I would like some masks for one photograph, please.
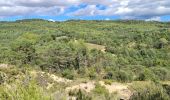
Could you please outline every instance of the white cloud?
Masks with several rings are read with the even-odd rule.
[[[161,21],[161,18],[159,17],[153,17],[149,19],[144,20],[147,21]]]
[[[71,13],[71,15],[81,16],[83,15],[87,15],[89,12],[94,11],[95,11],[95,15],[113,16],[119,16],[124,19],[148,19],[153,18],[157,16],[159,16],[170,15],[170,1],[168,0],[102,0],[105,1],[110,1],[110,3],[104,3],[107,4],[106,9],[102,10],[96,7],[91,8],[90,10],[88,5],[86,8],[83,8]],[[102,3],[102,2],[103,1],[99,2]],[[83,13],[84,12],[86,13]]]
[[[1,0],[0,3],[0,17],[4,17],[19,16],[37,15],[56,15],[63,14],[65,9],[72,5],[76,5],[79,4],[79,0]]]
[[[115,13],[113,14],[120,15],[126,13],[131,13],[133,10],[127,7],[119,7]]]
[[[89,5],[85,8],[80,9],[75,12],[71,13],[69,13],[69,15],[74,16],[93,16],[98,14],[98,8],[97,10],[96,5]]]
[[[24,16],[39,15],[58,15],[64,12],[64,8],[60,7],[47,7],[49,8],[41,7],[36,7],[34,8],[30,7],[32,8],[28,7],[24,7],[20,6],[10,7],[6,6],[8,7],[0,7],[0,16],[2,17],[17,16]]]
[[[52,16],[50,15],[56,16],[62,14],[74,16],[94,16],[98,15],[111,16],[119,16],[122,18],[135,19],[133,18],[146,19],[150,19],[166,15],[170,15],[170,0],[0,0],[0,17],[22,16],[35,15],[39,15],[39,16],[43,15],[47,15]],[[87,4],[87,6],[83,8],[81,8],[75,11],[65,13],[65,10],[72,6],[76,6],[81,4]],[[102,5],[106,8],[104,9],[100,9],[96,6],[98,5]]]
[[[22,6],[35,7],[53,7],[51,6],[65,7],[70,5],[74,5],[79,4],[79,0],[15,0],[15,4],[22,5]]]
[[[52,19],[48,19],[48,21],[54,22],[56,21]]]

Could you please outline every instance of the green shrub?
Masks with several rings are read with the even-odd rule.
[[[69,91],[69,96],[73,96],[76,97],[76,100],[92,100],[92,97],[90,95],[83,91],[79,89],[80,90],[77,90]]]
[[[163,48],[167,43],[168,45],[168,40],[164,38],[160,38],[156,43],[154,46],[155,48],[159,49]]]
[[[0,71],[0,85],[4,83],[6,79],[5,80],[6,76],[5,73],[4,73]]]
[[[134,92],[130,99],[131,100],[168,100],[169,97],[165,90],[163,89],[161,85],[153,83],[154,82],[134,82],[131,86],[133,92]]]
[[[92,97],[89,96],[85,93],[80,90],[76,93],[76,98],[77,96],[76,100],[92,100]]]
[[[97,76],[95,72],[94,71],[90,71],[89,76],[89,78],[93,80],[94,78],[95,80]]]
[[[111,85],[112,84],[112,80],[107,80],[109,79],[105,80],[104,81],[106,85]]]
[[[82,76],[85,76],[87,73],[87,69],[84,67],[80,67],[78,70],[78,74]]]
[[[28,85],[16,84],[15,85],[10,87],[8,86],[9,87],[5,86],[6,85],[0,87],[0,100],[51,100],[51,97],[47,94],[44,93],[43,89],[34,83],[31,83],[27,86]]]
[[[146,79],[146,77],[144,73],[140,73],[137,80],[141,81],[145,81]]]
[[[74,80],[72,79],[74,79],[74,72],[68,69],[67,69],[62,72],[62,76],[68,79]]]
[[[100,99],[98,99],[99,100],[101,99],[101,100],[110,100],[112,98],[113,95],[110,94],[109,91],[105,87],[105,86],[102,86],[98,83],[95,84],[95,87],[93,91],[94,94],[93,96],[93,98],[97,97],[97,96],[100,96]],[[97,99],[96,100],[97,100]]]
[[[164,84],[162,85],[164,89],[165,89],[167,94],[170,96],[170,84]]]
[[[93,91],[94,93],[101,94],[108,94],[110,92],[103,86],[102,86],[98,83],[95,84],[95,89]]]
[[[119,71],[114,73],[116,80],[120,82],[128,82],[132,80],[132,76],[130,75],[126,72],[122,70]]]
[[[157,78],[158,79],[163,80],[161,81],[170,80],[170,71],[168,69],[162,68],[152,68],[153,71]]]
[[[103,78],[104,79],[113,79],[113,73],[112,72],[108,72]]]
[[[139,74],[136,80],[143,81],[149,80],[156,81],[156,78],[154,73],[149,69],[144,69],[144,71],[140,73]]]

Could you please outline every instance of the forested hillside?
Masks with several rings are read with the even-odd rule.
[[[26,75],[27,70],[34,69],[48,73],[50,73],[72,80],[84,79],[95,80],[103,80],[109,84],[113,82],[130,83],[137,81],[140,81],[132,84],[137,84],[131,87],[140,93],[137,94],[139,95],[133,94],[132,100],[143,100],[144,96],[148,100],[153,100],[153,98],[157,98],[157,100],[167,100],[170,96],[170,87],[162,85],[162,83],[170,81],[170,23],[166,22],[151,22],[127,20],[109,21],[94,21],[72,20],[67,21],[63,22],[52,22],[44,20],[36,19],[30,20],[21,20],[13,22],[0,22],[0,64],[6,64],[10,66],[16,66],[9,71],[2,69],[0,71],[1,75],[0,80],[0,84],[3,85],[3,83],[10,84],[11,82],[5,81],[3,76],[10,74],[10,78],[12,78],[14,84],[16,79],[11,75]],[[138,85],[140,86],[140,82],[145,82],[150,82],[145,84],[146,88],[151,87],[147,90],[149,90],[149,94],[143,94],[146,92],[144,88],[138,88]],[[77,95],[82,98],[77,99],[79,100],[91,100],[91,97],[83,94],[79,94],[80,90]],[[100,92],[105,90],[102,86],[98,86],[96,90],[99,94],[104,92]],[[8,98],[8,94],[1,92],[5,95],[1,95],[0,98]],[[33,86],[37,83],[36,82],[32,82]],[[2,88],[0,90],[4,90],[2,85]],[[105,99],[110,100],[109,97]],[[30,92],[32,91],[30,87]],[[154,88],[156,90],[151,90]],[[45,96],[44,98],[49,98]]]

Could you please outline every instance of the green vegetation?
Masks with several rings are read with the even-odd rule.
[[[92,97],[88,94],[83,91],[79,90],[78,91],[76,90],[72,91],[70,91],[69,94],[69,96],[77,97],[76,100],[92,100]]]
[[[28,86],[24,85],[26,86],[20,84],[15,87],[14,85],[14,87],[2,86],[0,88],[0,99],[3,100],[43,100],[41,99],[46,100],[51,100],[51,97],[44,93],[43,94],[43,90],[39,86],[34,84],[33,82],[32,84],[26,85]]]
[[[133,83],[132,87],[135,91],[133,95],[131,96],[131,100],[138,100],[136,99],[141,100],[154,100],[152,99],[159,100],[169,100],[170,95],[169,97],[168,95],[161,85],[159,84],[155,85],[157,84],[150,82],[146,82],[141,84],[140,82],[135,82],[137,83]]]
[[[93,89],[94,93],[100,94],[104,94],[105,95],[109,93],[107,89],[105,89],[105,87],[100,85],[100,84],[97,83],[95,86],[95,87],[94,91]]]
[[[106,80],[106,84],[111,84],[112,81],[123,82],[123,83],[135,81],[153,81],[157,83],[164,81],[170,81],[170,24],[165,22],[155,22],[135,21],[131,20],[127,21],[93,21],[73,20],[62,22],[51,22],[43,20],[35,19],[30,20],[23,20],[12,22],[0,22],[0,63],[5,64],[12,65],[16,67],[16,69],[0,70],[0,84],[3,85],[8,81],[8,84],[15,83],[14,79],[10,79],[16,75],[21,74],[21,76],[26,74],[25,70],[22,69],[29,68],[30,65],[32,69],[38,69],[42,71],[59,75],[68,79],[75,80],[81,78],[88,78],[92,80]],[[157,89],[157,84],[145,84],[149,89],[149,95],[143,95],[145,87],[139,90],[134,87],[134,89],[141,95],[135,95],[133,99],[146,97],[146,99],[151,100],[155,94],[162,95],[157,98],[159,99],[166,100],[167,95],[163,93],[166,89],[167,92],[169,88],[168,86],[159,86],[159,84]],[[36,93],[33,97],[41,99],[39,96],[42,96],[43,93],[39,87],[35,85],[31,85],[31,88],[26,91],[24,86],[18,86],[17,90],[19,94],[22,89],[27,92],[23,95],[33,92],[31,89],[36,87],[38,89]],[[6,93],[6,87],[0,89],[6,97],[11,98],[9,95],[16,95],[12,93]],[[97,93],[105,91],[101,86],[96,88]],[[76,93],[81,97],[79,98],[84,98],[84,94],[80,91]],[[24,96],[20,98],[25,98]],[[30,93],[31,97],[32,93]]]

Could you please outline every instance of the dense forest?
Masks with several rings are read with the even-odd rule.
[[[170,22],[152,22],[129,20],[101,21],[70,20],[62,22],[54,22],[38,19],[29,19],[25,20],[20,20],[13,22],[0,22],[0,63],[16,67],[7,70],[7,69],[0,68],[0,83],[1,84],[0,91],[2,100],[29,100],[28,98],[12,99],[10,95],[15,93],[7,93],[4,88],[4,83],[8,84],[17,83],[15,78],[12,76],[23,75],[27,76],[27,70],[34,70],[32,69],[40,70],[47,73],[51,73],[65,78],[71,80],[85,79],[92,80],[104,80],[108,85],[112,82],[129,83],[133,83],[132,88],[136,90],[138,94],[133,94],[130,99],[135,100],[169,100],[170,96],[170,85],[164,84],[170,81]],[[34,95],[32,100],[50,100],[53,98],[42,95],[35,92],[42,93],[41,86],[32,93],[35,87],[37,89],[37,82],[30,82],[31,86],[30,88],[25,90],[24,86],[17,91],[21,94],[21,91],[30,92],[30,96]],[[69,93],[71,94],[78,95],[77,100],[90,100],[94,97],[83,92],[79,91],[76,93]],[[107,91],[101,86],[97,84],[95,92],[106,94]],[[105,94],[106,100],[112,100],[112,97],[106,96]],[[5,80],[4,76],[8,76],[7,80]],[[141,82],[149,82],[147,83],[139,83]],[[146,93],[148,89],[148,94]]]

